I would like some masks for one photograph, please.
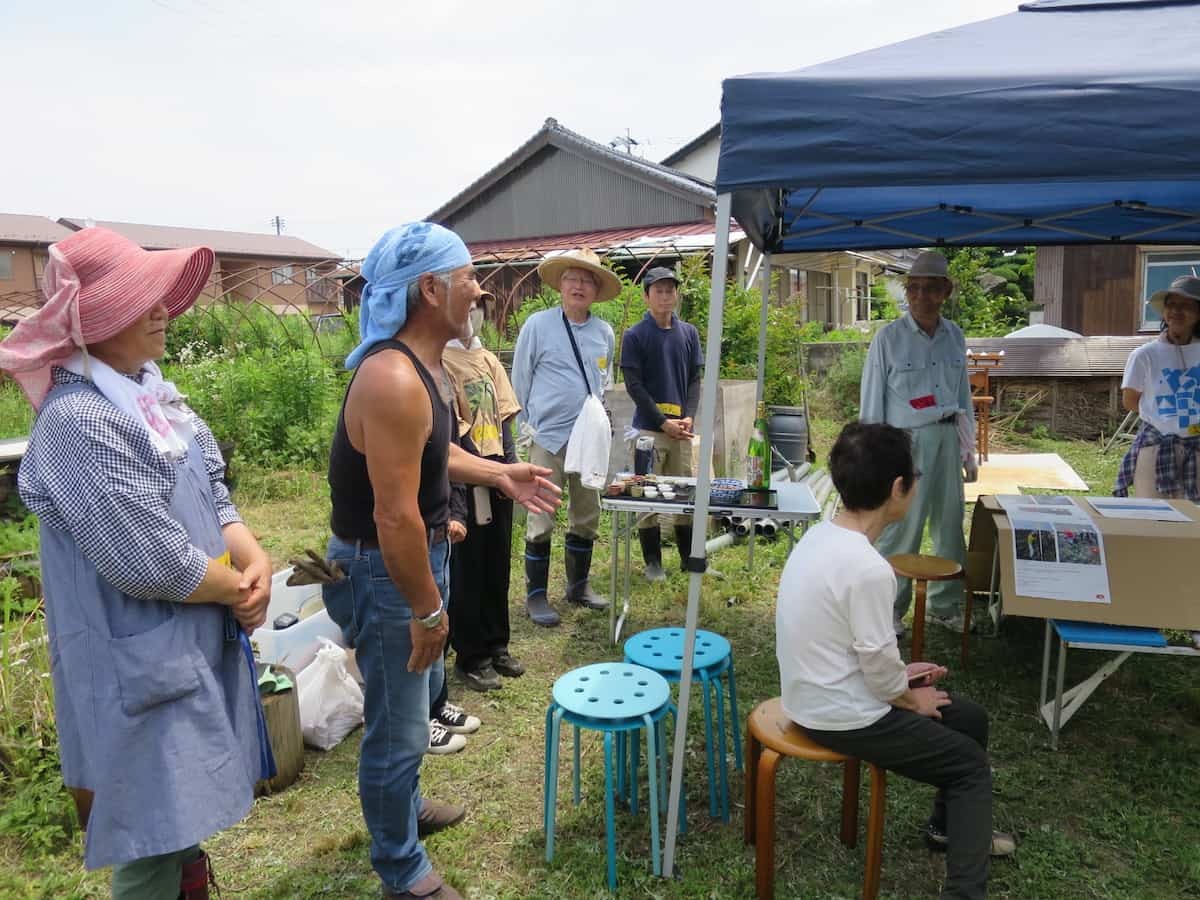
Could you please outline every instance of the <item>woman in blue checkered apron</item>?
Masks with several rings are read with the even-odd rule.
[[[1200,278],[1193,275],[1176,278],[1167,289],[1154,293],[1149,302],[1163,319],[1160,336],[1138,348],[1128,358],[1122,385],[1123,407],[1139,415],[1142,424],[1119,469],[1114,495],[1200,500],[1200,490],[1197,485],[1197,464],[1200,453]]]
[[[255,782],[273,771],[247,634],[264,620],[272,576],[269,560],[239,517],[222,482],[224,463],[212,434],[158,370],[168,320],[190,307],[210,275],[214,255],[206,247],[150,253],[107,229],[89,227],[52,246],[44,280],[47,303],[0,344],[0,365],[19,382],[38,413],[18,478],[19,494],[40,521],[40,550],[63,779],[74,795],[86,830],[86,867],[113,866],[113,898],[205,898],[211,874],[199,842],[240,820],[250,808]]]

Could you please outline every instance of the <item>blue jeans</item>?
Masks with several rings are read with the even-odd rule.
[[[408,672],[407,666],[412,650],[409,628],[413,611],[388,574],[380,551],[334,537],[330,539],[327,556],[344,570],[348,578],[322,588],[326,609],[356,653],[356,660],[364,679],[364,732],[360,750],[359,791],[364,818],[371,837],[371,863],[385,885],[394,892],[404,892],[433,869],[417,834],[417,816],[420,809],[419,768],[429,744],[430,705],[445,680],[440,656],[429,670],[419,673]],[[448,594],[449,544],[443,540],[429,549],[429,564],[444,603]]]

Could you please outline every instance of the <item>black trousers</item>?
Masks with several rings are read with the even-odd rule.
[[[865,728],[847,731],[804,730],[818,743],[837,752],[867,760],[900,775],[938,788],[930,823],[948,836],[947,877],[942,898],[982,898],[986,896],[992,833],[992,787],[990,763],[986,750],[988,739],[988,717],[982,706],[968,699],[951,694],[952,702],[941,709],[941,721],[895,707],[878,721]]]
[[[508,597],[511,568],[513,502],[493,492],[491,497],[492,521],[486,525],[474,524],[475,516],[473,491],[468,491],[468,511],[467,538],[452,547],[451,558],[449,616],[450,620],[450,642],[456,654],[456,666],[470,670],[488,661],[495,652],[507,649],[510,636]]]

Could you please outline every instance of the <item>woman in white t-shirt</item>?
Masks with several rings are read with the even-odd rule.
[[[991,856],[1010,856],[1016,847],[1011,835],[992,831],[992,778],[987,750],[989,723],[984,707],[960,695],[947,693],[934,684],[948,674],[945,667],[920,661],[904,664],[891,620],[897,580],[890,566],[873,545],[887,525],[903,519],[914,495],[917,478],[908,434],[890,425],[850,423],[842,431],[829,455],[829,472],[844,505],[835,519],[810,528],[793,549],[781,575],[776,614],[776,646],[783,710],[812,740],[832,750],[876,764],[899,775],[937,788],[924,838],[931,849],[948,852],[943,898],[984,898]]]
[[[1114,495],[1139,497],[1200,499],[1197,487],[1197,454],[1200,450],[1200,277],[1182,276],[1174,280],[1168,289],[1156,292],[1149,302],[1164,320],[1161,335],[1134,351],[1128,359],[1122,384],[1122,399],[1125,409],[1138,413],[1143,423],[1119,470]]]

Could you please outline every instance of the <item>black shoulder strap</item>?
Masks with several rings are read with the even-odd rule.
[[[564,312],[562,314],[562,321],[568,335],[581,376],[584,382],[586,391],[589,396],[593,393],[586,372],[571,326]]]

